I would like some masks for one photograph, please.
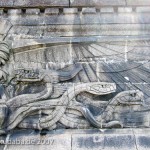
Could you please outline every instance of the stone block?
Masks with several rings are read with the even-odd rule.
[[[99,24],[100,23],[100,19],[99,14],[83,14],[81,17],[81,24]]]
[[[13,150],[15,146],[15,150],[30,150],[37,149],[42,150],[40,149],[47,150],[55,150],[53,149],[60,150],[71,150],[71,135],[63,134],[48,134],[44,136],[42,136],[33,132],[29,134],[28,130],[27,133],[18,134],[17,133],[12,135],[8,140],[9,144],[7,146],[7,150]],[[24,136],[22,135],[24,134]]]
[[[150,136],[150,130],[148,129],[121,129],[101,130],[97,130],[91,129],[93,130],[68,130],[66,131],[62,130],[56,131],[46,132],[47,134],[43,136],[30,130],[26,131],[14,132],[8,136],[6,137],[1,136],[0,139],[1,142],[6,140],[7,139],[7,143],[9,143],[5,147],[6,150],[13,150],[15,147],[15,150],[23,150],[30,149],[28,150],[37,149],[43,149],[47,150],[51,149],[68,150],[90,150],[88,149],[97,150],[102,150],[100,149],[107,150],[129,150],[127,149],[136,150],[149,150],[150,148],[150,142],[149,144]]]
[[[26,14],[29,15],[36,15],[34,14],[38,15],[40,13],[40,9],[26,9]]]
[[[100,23],[105,24],[116,23],[121,24],[119,23],[123,24],[121,23],[128,24],[143,24],[150,23],[150,15],[147,13],[141,14],[129,13],[125,14],[127,13],[121,13],[119,14],[101,14],[100,17]]]
[[[138,149],[143,150],[149,150],[150,146],[150,141],[149,143],[150,139],[150,135],[148,136],[143,134],[141,135],[136,135],[136,140]]]
[[[60,0],[41,0],[43,1],[39,0],[1,0],[0,2],[0,6],[3,7],[19,7],[17,6],[24,7],[39,7],[44,6],[42,7],[51,6],[67,6],[68,8],[69,4],[69,0],[62,0],[64,1]]]
[[[112,7],[104,7],[100,9],[100,12],[103,13],[113,13],[114,12],[114,8]]]
[[[63,24],[70,24],[68,25],[73,24],[71,25],[76,24],[80,24],[80,16],[78,15],[71,15],[67,14],[65,15],[61,14],[63,15],[47,15],[43,16],[37,15],[29,15],[23,16],[18,18],[17,16],[11,17],[11,22],[14,26],[15,24],[18,25],[43,25],[48,24],[46,25],[57,24],[55,25],[60,24],[58,25]]]
[[[8,12],[9,15],[17,15],[22,14],[22,10],[20,9],[9,9]]]
[[[0,2],[0,6],[4,6],[2,7],[9,6],[13,6],[13,0],[1,0]]]
[[[91,14],[96,13],[96,8],[82,8],[82,13],[85,14]]]
[[[97,6],[95,7],[102,6],[111,6],[109,5],[116,6],[114,5],[121,6],[125,6],[126,5],[125,0],[81,0],[83,1],[79,0],[70,0],[70,5],[73,6],[87,6],[85,7],[92,6]]]
[[[132,12],[132,8],[130,7],[119,7],[118,10],[119,13],[131,13]]]
[[[68,15],[70,14],[66,15],[53,16],[45,18],[46,25],[47,24],[65,24],[63,25],[68,24],[73,24],[71,25],[76,24],[80,24],[80,17],[77,15]]]
[[[90,150],[88,149],[96,150],[100,149],[109,150],[125,150],[129,149],[136,150],[135,139],[133,135],[131,134],[77,134],[72,136],[72,150]]]
[[[32,7],[39,6],[37,7],[44,6],[69,6],[69,0],[62,0],[64,1],[60,0],[41,0],[43,1],[39,0],[29,0],[31,1],[27,0],[23,0],[25,1],[19,0],[14,0],[14,6],[30,7]]]
[[[136,10],[137,13],[145,13],[150,12],[150,7],[137,7]]]
[[[78,13],[78,9],[76,8],[63,8],[63,13],[66,14],[77,14]]]
[[[45,14],[48,15],[58,14],[59,13],[59,9],[57,8],[46,8],[45,10]]]
[[[150,1],[148,0],[133,0],[135,1],[131,0],[126,0],[128,6],[132,6],[130,5],[135,6],[148,6],[149,5],[150,7]]]

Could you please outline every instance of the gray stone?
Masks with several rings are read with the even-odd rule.
[[[96,8],[82,8],[82,13],[85,14],[95,14],[96,12]]]
[[[149,4],[147,0],[86,0],[55,0],[22,0],[1,0],[0,5],[0,76],[0,142],[4,141],[0,147],[0,149],[10,150],[14,149],[66,149],[70,150],[102,149],[106,150],[115,149],[131,149],[136,150],[141,149],[149,149],[150,127],[149,110],[150,112],[150,89],[149,85],[150,81],[149,76],[150,69],[149,65],[150,29],[150,21]],[[42,145],[45,140],[49,143]],[[2,134],[7,134],[5,138]],[[42,142],[40,145],[36,142]]]
[[[7,19],[10,20],[13,25],[31,26],[42,25],[55,25],[53,24],[60,25],[76,25],[85,24],[89,25],[100,24],[141,24],[139,25],[145,24],[149,24],[150,22],[150,16],[148,12],[146,13],[117,13],[119,14],[114,13],[110,13],[106,12],[106,13],[99,14],[101,13],[83,14],[71,14],[73,15],[65,14],[61,14],[57,16],[56,14],[52,15],[30,15],[24,15],[20,16],[16,15],[8,15]],[[34,13],[39,13],[39,11],[37,12],[35,11]],[[48,14],[48,13],[47,11],[46,14]],[[51,12],[49,13],[50,14],[51,14]]]
[[[15,132],[9,137],[7,137],[7,142],[8,142],[7,146],[5,146],[6,150],[13,150],[15,145],[15,150],[24,149],[36,149],[34,148],[41,149],[47,149],[52,148],[50,149],[71,150],[87,150],[91,149],[95,150],[99,149],[110,150],[108,149],[117,150],[123,149],[124,150],[130,149],[135,150],[139,149],[142,150],[147,150],[150,148],[149,141],[149,130],[145,129],[146,134],[140,129],[133,129],[135,130],[129,129],[122,129],[120,130],[81,130],[70,130],[65,132],[61,130],[54,132],[47,132],[47,135],[43,136],[40,135],[30,131]],[[4,137],[0,139],[4,141],[5,141]],[[44,144],[44,142],[46,143],[48,144]],[[23,144],[18,144],[21,143]]]
[[[118,12],[121,13],[131,13],[132,12],[132,8],[130,7],[118,7]]]
[[[113,13],[114,12],[114,8],[112,7],[103,7],[105,8],[101,8],[100,11],[102,13]]]
[[[55,15],[59,13],[59,9],[57,8],[46,8],[45,11],[46,16],[47,15],[51,15],[55,14]]]
[[[4,10],[0,9],[0,15],[3,15],[3,11]]]
[[[40,9],[26,9],[26,14],[29,15],[38,15],[40,13]]]
[[[136,12],[141,13],[145,13],[150,12],[150,7],[137,7],[136,10]]]
[[[67,150],[71,150],[71,135],[64,134],[60,135],[62,134],[57,135],[53,134],[54,135],[48,134],[44,136],[38,135],[40,134],[34,134],[33,132],[28,135],[22,136],[24,133],[18,135],[13,134],[8,140],[8,144],[6,148],[7,150],[11,150],[14,149],[14,145],[16,150],[37,149],[43,149],[47,150],[52,149]]]
[[[8,9],[8,14],[11,15],[21,15],[22,14],[22,10],[20,9],[10,9],[9,11]]]
[[[76,8],[64,8],[63,11],[64,14],[77,14],[78,13],[78,9]]]
[[[99,14],[83,14],[81,17],[81,24],[100,24],[100,18]]]
[[[5,7],[9,6],[13,6],[13,1],[11,0],[1,0],[0,2],[0,6],[4,6]]]
[[[11,27],[12,26],[10,22],[6,20],[0,20],[0,34],[6,34],[9,30]]]
[[[129,5],[132,6],[130,5],[135,6],[146,6],[150,5],[149,2],[149,0],[133,0],[135,1],[130,0],[126,0],[128,6]]]
[[[114,6],[115,5],[120,6],[121,5],[125,5],[125,3],[126,5],[125,0],[81,0],[83,1],[77,0],[70,0],[71,7],[72,6],[88,6],[86,7],[91,6],[110,6],[110,4]]]
[[[36,0],[29,0],[31,1],[26,0],[22,1],[23,0],[1,0],[0,5],[2,7],[19,7],[17,6],[24,7],[33,7],[38,6],[36,7],[40,6],[38,7],[43,6],[69,6],[69,0],[65,0],[61,1],[62,0],[43,0],[42,2],[39,0],[34,1]]]

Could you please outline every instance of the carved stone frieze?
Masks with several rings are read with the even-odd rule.
[[[1,84],[3,88],[3,92],[1,96],[0,115],[0,121],[1,133],[6,133],[17,128],[30,129],[36,129],[40,130],[44,129],[51,130],[61,128],[87,129],[92,128],[125,128],[131,126],[130,120],[136,117],[137,112],[143,114],[143,108],[148,111],[149,107],[145,106],[144,95],[142,91],[134,89],[134,90],[117,91],[117,84],[110,82],[103,82],[93,79],[99,77],[90,71],[88,65],[94,65],[77,62],[72,62],[72,64],[65,64],[58,68],[54,65],[50,66],[49,61],[45,67],[21,67],[23,68],[16,67],[15,63],[18,63],[14,57],[16,54],[10,55],[10,47],[2,41],[0,47],[1,69]],[[134,122],[136,127],[142,126],[145,127],[150,127],[143,120],[139,123]],[[76,78],[83,78],[85,82],[74,82]],[[86,70],[86,72],[89,77],[85,77],[84,70]],[[128,115],[131,109],[133,110],[130,116]],[[94,81],[87,81],[88,78]],[[95,102],[94,97],[98,97]],[[128,121],[124,118],[128,117]],[[28,87],[31,89],[27,91]],[[9,72],[6,72],[7,68]],[[17,92],[21,90],[21,93]]]

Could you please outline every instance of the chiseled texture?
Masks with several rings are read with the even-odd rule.
[[[71,7],[72,6],[111,6],[109,5],[116,6],[114,5],[119,6],[125,6],[126,5],[126,1],[124,0],[81,0],[83,1],[77,0],[70,0]]]
[[[64,1],[58,0],[41,0],[43,1],[39,0],[22,0],[24,1],[20,0],[1,0],[0,5],[1,7],[5,6],[3,7],[9,7],[7,6],[12,7],[19,7],[17,6],[28,7],[43,6],[69,6],[69,0],[62,0]]]
[[[46,6],[44,7],[51,6],[55,6],[62,7],[67,6],[65,7],[73,6],[77,6],[75,7],[82,6],[87,6],[85,7],[94,6],[137,6],[135,5],[144,6],[150,5],[148,0],[133,0],[135,1],[129,0],[81,0],[83,1],[77,0],[62,0],[64,1],[58,0],[27,0],[21,1],[23,0],[1,0],[0,2],[0,6],[3,7],[31,7]]]

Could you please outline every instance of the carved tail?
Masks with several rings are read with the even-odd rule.
[[[96,83],[92,82],[94,83],[86,83],[77,85],[73,87],[72,87],[65,92],[62,96],[58,104],[58,107],[57,105],[55,109],[49,116],[42,118],[41,118],[40,122],[41,128],[46,128],[53,125],[55,123],[60,120],[60,119],[63,115],[65,112],[68,105],[73,98],[77,95],[82,92],[86,92],[85,91],[93,94],[102,95],[111,93],[115,91],[115,87],[114,84],[108,84],[110,86],[106,87],[108,86],[102,86],[107,84],[108,83],[100,83],[94,82]],[[97,87],[95,90],[93,87],[93,86]]]
[[[102,122],[103,119],[100,120],[102,121],[97,121],[94,117],[93,114],[89,111],[90,110],[86,108],[82,108],[82,112],[84,116],[89,122],[90,124],[97,128],[111,128],[115,127],[119,128],[117,127],[121,128],[123,125],[118,121],[111,121],[107,123],[103,122]]]

